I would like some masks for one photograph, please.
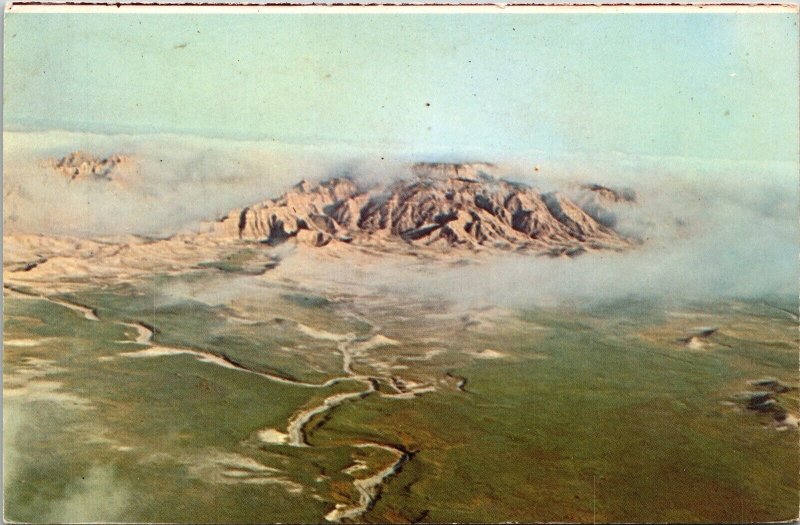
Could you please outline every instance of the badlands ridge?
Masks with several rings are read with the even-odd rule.
[[[531,251],[555,255],[577,255],[587,250],[627,248],[630,243],[602,221],[599,211],[606,212],[605,204],[634,200],[634,194],[625,194],[597,185],[583,186],[587,211],[571,200],[555,192],[544,193],[525,185],[494,178],[491,174],[493,166],[488,164],[460,164],[421,163],[411,166],[412,177],[387,185],[362,189],[349,178],[334,178],[316,185],[303,181],[281,197],[231,212],[214,228],[217,234],[275,245],[291,239],[318,247],[334,243],[349,243],[381,249],[397,243],[421,248],[430,247],[447,250],[472,249]]]

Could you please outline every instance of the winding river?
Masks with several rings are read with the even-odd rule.
[[[310,447],[305,430],[306,425],[317,415],[322,414],[347,401],[365,398],[371,394],[376,394],[386,398],[407,399],[435,389],[431,386],[409,391],[399,389],[390,378],[369,376],[357,374],[352,368],[354,356],[353,346],[359,341],[354,334],[342,335],[319,331],[298,323],[300,331],[312,337],[338,342],[337,348],[342,357],[342,369],[345,374],[320,383],[308,383],[250,369],[226,356],[192,349],[162,346],[153,342],[154,332],[152,328],[141,322],[112,321],[116,324],[137,330],[133,340],[122,342],[147,346],[148,348],[101,357],[104,361],[119,357],[134,358],[158,357],[176,355],[189,355],[203,362],[242,372],[256,375],[275,382],[306,388],[325,388],[344,381],[356,381],[365,384],[365,389],[360,391],[334,394],[324,399],[320,404],[296,413],[288,420],[286,438],[281,441],[290,446],[301,447]],[[404,463],[411,459],[411,453],[400,447],[381,443],[363,442],[352,445],[361,448],[375,448],[389,451],[397,458],[384,468],[368,478],[354,480],[353,485],[359,495],[359,501],[348,505],[340,503],[324,517],[327,521],[337,522],[346,519],[355,519],[372,508],[383,486],[390,477],[398,473]],[[9,284],[4,284],[4,289],[28,298],[44,300],[80,313],[86,320],[101,321],[95,309],[59,298],[55,299],[42,294],[26,291]],[[380,380],[391,387],[398,393],[390,394],[377,391]],[[268,428],[267,432],[281,433]]]

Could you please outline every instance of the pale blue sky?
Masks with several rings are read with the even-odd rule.
[[[763,160],[798,160],[798,31],[796,14],[356,14],[227,15],[85,14],[11,14],[6,15],[4,126],[8,129],[63,129],[100,132],[174,132],[238,138],[259,138],[320,143],[386,144],[412,148],[480,149],[511,154],[533,149],[568,152],[617,151],[636,154]]]

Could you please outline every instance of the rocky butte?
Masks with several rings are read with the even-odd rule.
[[[621,250],[631,246],[630,241],[599,221],[575,202],[556,192],[541,192],[529,186],[496,178],[491,174],[494,167],[489,164],[418,163],[411,166],[411,177],[388,184],[362,188],[348,178],[333,178],[316,185],[303,180],[284,195],[232,212],[215,225],[215,235],[276,245],[291,239],[320,248],[335,243],[347,243],[391,251],[413,249],[530,251],[555,256],[563,255],[574,256],[589,250]]]

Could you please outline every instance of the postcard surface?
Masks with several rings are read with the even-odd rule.
[[[5,521],[42,523],[87,522],[192,523],[759,522],[795,519],[799,506],[798,385],[798,11],[787,7],[650,8],[434,7],[52,7],[19,4],[5,10],[3,159],[3,468]]]

